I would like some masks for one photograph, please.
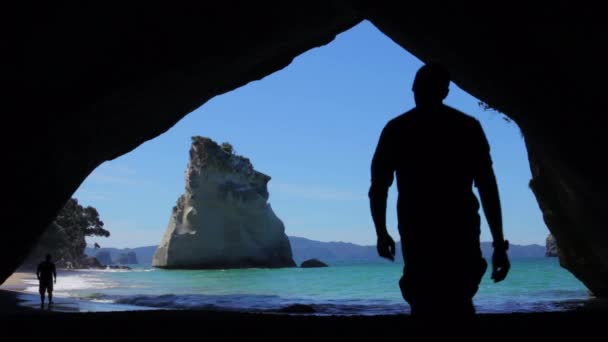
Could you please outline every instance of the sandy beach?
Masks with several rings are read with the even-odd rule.
[[[29,285],[25,280],[34,280],[36,276],[32,273],[24,272],[14,272],[0,287],[0,314],[20,313],[31,309],[23,305],[23,299],[19,299],[20,296],[25,295],[25,290]]]
[[[51,313],[100,312],[135,311],[148,310],[155,310],[151,308],[118,304],[100,303],[70,298],[59,295],[55,295],[53,299],[54,303],[50,308],[48,304],[41,308],[39,296],[36,291],[32,292],[31,287],[35,285],[37,281],[33,272],[14,272],[0,287],[0,313],[27,312],[40,312]],[[73,271],[60,270],[57,275],[58,283],[61,287],[62,277],[73,274]],[[56,291],[61,288],[56,286]]]
[[[0,289],[4,290],[17,291],[24,291],[27,287],[32,285],[30,285],[24,281],[29,280],[35,280],[35,274],[27,272],[14,272],[0,287]]]

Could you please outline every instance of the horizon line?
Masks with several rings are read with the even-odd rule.
[[[352,242],[344,241],[338,241],[334,240],[330,241],[322,241],[300,236],[287,235],[288,238],[299,238],[308,240],[316,242],[327,243],[339,243],[350,244],[362,247],[375,247],[375,244],[366,245],[368,244],[360,244]],[[160,244],[154,244],[152,245],[147,245],[132,247],[100,247],[100,249],[108,248],[121,249],[131,249],[149,247],[156,247]],[[511,246],[533,246],[546,247],[546,244],[542,245],[537,243],[523,244],[513,243],[509,242]],[[492,243],[492,241],[480,241],[480,244],[487,243]],[[86,247],[89,248],[94,248],[94,245],[87,244]],[[396,240],[395,242],[396,244],[401,242],[401,240]]]

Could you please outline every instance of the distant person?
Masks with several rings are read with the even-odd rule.
[[[487,140],[481,126],[477,120],[442,103],[449,91],[450,76],[446,69],[436,64],[427,64],[417,72],[412,88],[416,105],[413,109],[389,121],[382,131],[371,165],[371,186],[369,193],[371,211],[377,234],[377,248],[380,256],[394,261],[395,243],[386,228],[386,211],[388,190],[396,173],[399,196],[397,205],[398,227],[402,243],[404,270],[399,284],[403,297],[410,304],[413,316],[432,316],[460,314],[471,315],[475,313],[472,299],[487,268],[487,264],[481,253],[479,237],[480,229],[479,203],[471,188],[473,184],[477,187],[493,239],[492,278],[497,283],[507,276],[510,266],[507,254],[508,242],[503,237],[501,208]]]
[[[45,305],[44,304],[45,296],[45,292],[48,292],[49,304],[53,304],[52,296],[53,288],[53,284],[56,283],[56,269],[55,265],[51,260],[51,255],[47,254],[45,260],[38,265],[37,270],[37,277],[39,281],[39,290],[41,302],[41,306]]]

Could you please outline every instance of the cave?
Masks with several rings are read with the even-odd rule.
[[[367,19],[392,40],[424,62],[440,62],[450,70],[454,84],[517,122],[525,139],[532,176],[530,184],[546,224],[558,242],[561,263],[599,297],[608,296],[608,237],[605,196],[608,189],[602,155],[608,142],[603,134],[603,85],[608,73],[601,65],[607,56],[607,25],[597,7],[565,2],[546,5],[528,3],[524,9],[511,3],[497,7],[469,1],[441,5],[431,2],[392,3],[387,1],[339,0],[290,3],[208,2],[176,3],[82,4],[74,1],[58,4],[27,3],[13,4],[5,11],[11,15],[3,24],[11,30],[2,57],[5,82],[3,140],[7,157],[5,164],[9,204],[0,247],[0,281],[4,281],[19,265],[58,211],[96,166],[124,154],[171,128],[177,121],[212,98],[279,70],[305,51],[331,42],[336,35]]]

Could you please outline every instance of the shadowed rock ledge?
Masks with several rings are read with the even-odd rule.
[[[548,257],[558,257],[559,253],[559,250],[557,245],[557,241],[556,241],[554,236],[550,234],[549,234],[546,239],[546,251],[545,255]]]
[[[190,152],[190,159],[186,172],[186,190],[173,209],[167,230],[153,258],[153,266],[167,268],[203,269],[261,267],[295,267],[290,245],[282,222],[274,213],[267,201],[269,196],[267,186],[270,177],[255,170],[249,160],[224,149],[210,139],[202,137],[193,137]]]

